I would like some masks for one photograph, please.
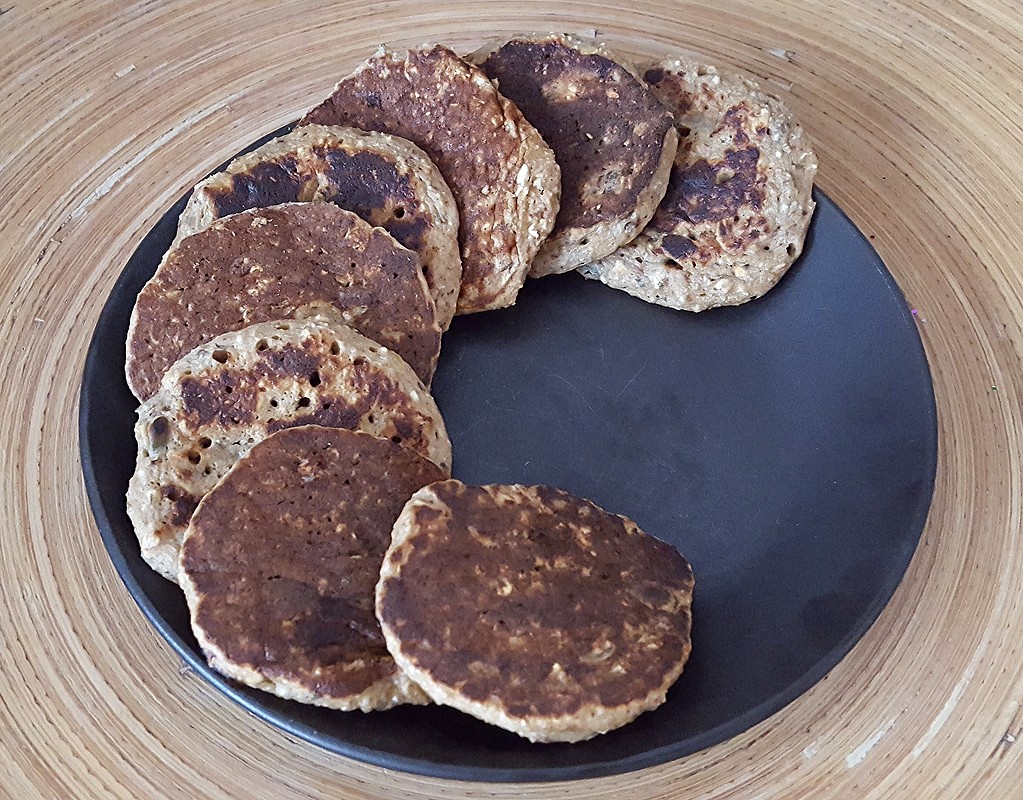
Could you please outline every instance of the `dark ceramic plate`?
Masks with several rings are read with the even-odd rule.
[[[113,288],[94,333],[83,376],[80,411],[81,454],[88,493],[105,546],[129,591],[152,623],[189,666],[258,717],[333,752],[385,767],[442,777],[491,781],[528,781],[582,778],[624,772],[679,758],[741,733],[798,697],[834,667],[877,618],[904,574],[921,534],[933,490],[937,446],[935,405],[926,356],[904,296],[869,243],[826,195],[816,192],[818,205],[804,254],[776,289],[755,303],[693,315],[652,306],[574,274],[529,281],[512,309],[457,318],[446,338],[433,387],[454,447],[454,476],[469,482],[545,483],[566,489],[634,519],[649,533],[673,543],[691,560],[697,578],[692,658],[663,706],[622,729],[577,745],[538,745],[441,707],[408,707],[372,714],[335,712],[289,702],[230,682],[208,670],[190,630],[181,591],[145,567],[126,512],[124,495],[135,461],[135,403],[123,379],[124,345],[133,300],[169,245],[184,198],[144,238]]]

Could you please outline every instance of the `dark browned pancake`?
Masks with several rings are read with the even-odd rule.
[[[677,678],[689,654],[693,576],[689,564],[672,546],[642,533],[634,523],[560,490],[536,486],[468,486],[450,479],[415,493],[398,519],[377,589],[377,614],[394,659],[436,702],[447,704],[536,741],[578,741],[620,726],[663,701],[668,688]]]
[[[364,433],[306,425],[281,431],[254,446],[206,497],[195,512],[182,546],[180,580],[190,607],[192,627],[212,666],[230,677],[290,699],[347,710],[383,709],[409,700],[426,702],[425,696],[399,669],[388,653],[374,613],[373,594],[393,524],[407,499],[420,487],[445,477],[440,467],[400,445]]]
[[[471,56],[540,133],[554,152],[562,172],[562,201],[554,229],[536,257],[530,273],[532,277],[568,271],[614,251],[632,238],[646,225],[664,194],[677,141],[670,114],[640,79],[603,49],[562,36],[551,35],[537,38],[516,38],[495,49],[490,47]]]
[[[154,395],[166,370],[179,358],[218,335],[261,322],[324,313],[347,324],[403,357],[428,386],[439,354],[441,334],[417,254],[400,246],[384,230],[372,227],[357,216],[327,203],[296,203],[246,211],[215,221],[207,230],[183,239],[168,252],[157,272],[138,296],[129,328],[126,369],[129,385],[142,401]]]
[[[513,304],[535,253],[553,226],[559,195],[558,168],[552,152],[515,106],[500,95],[484,73],[445,47],[437,46],[404,53],[382,51],[338,83],[332,95],[305,116],[300,124],[345,125],[386,132],[408,139],[424,150],[440,170],[459,207],[462,256],[462,284],[456,313],[471,313]]]
[[[386,230],[402,245],[419,254],[426,279],[436,304],[438,323],[446,330],[453,315],[461,280],[461,264],[457,239],[458,215],[454,198],[436,167],[419,147],[399,137],[338,126],[307,125],[276,138],[231,162],[224,171],[211,175],[196,186],[179,220],[176,241],[207,228],[214,220],[249,209],[291,202],[331,202]]]

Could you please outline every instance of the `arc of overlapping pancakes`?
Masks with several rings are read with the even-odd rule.
[[[376,592],[376,610],[388,648],[397,663],[432,699],[537,742],[578,742],[618,727],[664,702],[668,689],[679,676],[689,655],[693,577],[689,564],[672,546],[645,534],[631,521],[562,491],[538,486],[466,486],[455,479],[429,485],[414,494],[397,519]]]
[[[457,202],[460,220],[459,239],[462,256],[462,281],[456,313],[473,313],[513,305],[535,255],[554,224],[560,197],[560,172],[551,149],[513,103],[501,95],[484,73],[441,45],[400,53],[383,49],[338,83],[330,97],[306,115],[300,124],[348,125],[363,129],[383,131],[410,140],[424,150],[438,167]]]
[[[602,48],[555,35],[514,40],[470,55],[493,79],[440,45],[403,54],[382,51],[351,75],[296,129],[200,184],[180,222],[178,239],[156,276],[167,307],[195,307],[194,286],[228,295],[237,329],[215,337],[216,314],[165,316],[162,326],[180,339],[181,358],[164,373],[153,353],[129,346],[128,378],[156,393],[139,408],[137,464],[127,506],[148,564],[184,588],[197,637],[215,669],[283,697],[344,709],[372,710],[431,698],[536,741],[579,741],[613,729],[663,702],[689,656],[693,578],[688,562],[671,546],[645,535],[633,522],[559,490],[515,485],[472,487],[449,480],[451,449],[438,408],[402,354],[429,380],[440,344],[435,302],[454,298],[452,260],[437,253],[454,250],[455,203],[466,270],[459,291],[460,314],[511,305],[531,263],[535,276],[577,267],[585,275],[662,305],[693,310],[743,302],[770,290],[799,255],[814,206],[810,193],[817,164],[804,135],[780,102],[750,82],[686,60],[672,59],[646,70],[647,88]],[[141,295],[129,339],[156,340],[161,318]],[[402,288],[389,298],[373,294],[374,270],[387,279],[387,253],[404,254],[411,268],[388,273]],[[371,308],[389,308],[391,323],[365,327],[376,343],[342,323],[365,321]],[[394,173],[364,155],[390,141],[402,155]],[[424,269],[423,261],[359,217],[383,226],[444,268]],[[381,129],[415,141],[423,150],[390,135],[319,126],[325,120]],[[527,117],[547,136],[563,166],[561,172]],[[321,287],[331,282],[354,292],[342,302]],[[346,247],[361,254],[349,261],[332,257]],[[451,183],[447,201],[432,189]],[[293,266],[266,268],[274,257]]]
[[[736,305],[759,297],[775,286],[801,252],[815,204],[811,192],[818,164],[806,136],[780,100],[763,92],[755,82],[741,76],[722,74],[715,69],[688,59],[671,59],[647,69],[644,76],[660,100],[673,111],[682,140],[666,194],[651,222],[636,239],[609,256],[580,268],[580,273],[652,303],[695,312],[718,306]]]
[[[303,425],[277,432],[253,447],[202,500],[192,518],[181,547],[180,582],[189,606],[192,628],[212,667],[228,677],[287,699],[343,710],[381,711],[402,703],[428,703],[426,695],[399,669],[388,652],[374,610],[374,589],[395,521],[409,497],[420,487],[447,477],[440,467],[402,445],[360,432]]]
[[[198,503],[252,446],[278,430],[308,424],[359,430],[407,446],[449,473],[452,448],[437,406],[416,373],[397,355],[342,324],[320,320],[285,320],[254,325],[220,336],[185,355],[164,375],[159,391],[139,407],[135,433],[138,445],[136,468],[128,487],[127,508],[147,564],[171,580],[176,580],[181,540]]]
[[[422,150],[407,140],[383,133],[340,126],[307,125],[291,131],[232,161],[224,171],[211,175],[196,186],[180,218],[175,242],[209,227],[215,219],[250,209],[291,202],[331,202],[390,233],[401,245],[418,253],[435,306],[438,324],[446,331],[453,315],[461,281],[461,259],[457,242],[458,214],[453,196],[436,166]]]
[[[265,321],[322,314],[338,319],[402,356],[427,384],[431,380],[440,350],[441,333],[418,257],[379,228],[374,228],[354,214],[327,203],[292,203],[246,211],[217,220],[202,232],[183,239],[167,253],[157,271],[138,295],[129,326],[126,367],[129,385],[140,399],[150,398],[158,389],[162,375],[175,361],[217,335]]]
[[[501,93],[511,99],[551,146],[561,169],[562,191],[560,208],[554,229],[541,248],[531,268],[530,277],[565,272],[605,256],[635,237],[650,219],[664,195],[678,140],[670,114],[631,67],[601,46],[564,35],[552,35],[517,37],[503,44],[488,46],[469,56],[496,83]]]

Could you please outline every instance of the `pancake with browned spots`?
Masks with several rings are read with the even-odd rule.
[[[231,162],[225,170],[210,176],[196,186],[179,219],[176,241],[207,228],[216,219],[253,208],[292,202],[330,202],[387,231],[401,244],[419,255],[441,328],[446,330],[453,315],[461,279],[461,262],[457,240],[458,214],[454,199],[438,169],[421,149],[399,137],[338,126],[307,125],[273,140]]]
[[[354,214],[327,203],[293,203],[245,211],[213,222],[207,229],[182,240],[167,253],[157,271],[138,296],[130,322],[127,345],[126,372],[130,388],[143,401],[156,393],[164,373],[178,358],[220,334],[265,321],[327,313],[399,354],[429,385],[440,350],[441,331],[434,317],[435,309],[416,254],[398,244],[388,233],[367,223]]]
[[[664,195],[678,140],[668,111],[632,69],[601,46],[588,44],[570,37],[553,35],[515,38],[502,45],[485,48],[470,56],[517,106],[553,149],[561,170],[562,189],[561,204],[555,227],[533,262],[530,277],[564,272],[605,256],[635,237],[650,219]]]
[[[176,580],[180,540],[199,501],[253,445],[279,429],[309,424],[359,430],[406,445],[449,472],[452,451],[439,410],[421,381],[399,356],[344,325],[318,320],[287,320],[259,324],[219,336],[176,362],[164,376],[159,392],[140,406],[135,431],[138,447],[136,469],[128,488],[127,507],[147,563],[166,577]]]
[[[644,75],[661,101],[673,110],[682,140],[665,197],[648,227],[635,240],[604,259],[580,268],[581,273],[653,303],[696,312],[717,306],[736,305],[759,297],[776,285],[801,252],[815,204],[811,194],[818,163],[806,137],[783,103],[744,77],[719,74],[715,68],[675,58],[648,69]]]
[[[425,487],[412,496],[396,522],[376,593],[376,610],[389,650],[400,667],[433,699],[535,741],[580,741],[610,730],[661,704],[689,658],[693,577],[689,563],[671,546],[641,532],[634,522],[560,490],[537,486],[468,486],[451,479]]]
[[[484,73],[440,45],[401,53],[382,50],[339,83],[330,97],[306,115],[301,124],[340,124],[387,132],[415,142],[435,162],[455,197],[460,217],[459,239],[462,252],[462,282],[456,313],[471,313],[513,305],[535,254],[553,226],[560,193],[559,170],[550,148],[511,102],[501,95]]]
[[[192,628],[211,666],[226,676],[285,698],[342,710],[383,710],[405,702],[426,703],[429,699],[397,666],[387,651],[374,611],[374,589],[395,521],[408,498],[420,487],[446,477],[439,467],[406,447],[364,433],[312,425],[279,431],[253,447],[198,505],[182,543],[179,578],[190,609]]]

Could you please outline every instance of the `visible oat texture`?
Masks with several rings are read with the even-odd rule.
[[[638,75],[604,48],[559,34],[532,38],[517,37],[499,46],[487,47],[470,56],[517,106],[553,149],[561,169],[562,187],[561,204],[555,227],[535,258],[529,275],[535,277],[567,271],[607,255],[636,236],[649,221],[665,191],[678,140],[669,113]]]
[[[446,330],[453,315],[461,281],[461,262],[457,240],[458,214],[455,201],[438,169],[421,149],[406,140],[383,133],[338,126],[307,125],[291,131],[232,161],[225,170],[210,176],[196,186],[180,218],[175,243],[210,226],[214,220],[250,209],[292,202],[329,202],[354,213],[372,225],[382,227],[405,247],[419,254],[425,277],[435,303],[438,324]]]
[[[686,60],[673,59],[647,69],[644,76],[663,103],[673,110],[681,140],[666,195],[649,225],[637,238],[608,257],[580,268],[579,272],[648,301],[673,308],[700,311],[717,306],[736,305],[759,297],[775,286],[801,252],[815,204],[810,193],[818,164],[805,135],[780,100],[763,92],[756,84],[745,78],[720,74],[716,69]]]
[[[383,50],[338,83],[332,95],[306,115],[301,124],[346,125],[393,134],[414,142],[434,161],[454,195],[460,218],[459,240],[462,254],[462,282],[456,313],[484,311],[513,305],[535,255],[553,226],[560,195],[559,171],[553,153],[512,102],[501,96],[485,74],[447,48],[439,45],[401,53]]]
[[[156,394],[140,406],[135,431],[138,447],[136,470],[129,483],[127,507],[147,563],[170,580],[176,580],[181,539],[199,502],[253,445],[280,429],[311,424],[364,431],[407,446],[449,472],[452,451],[438,408],[419,378],[399,356],[343,325],[316,320],[285,320],[254,325],[219,337],[189,353],[170,368]]]
[[[316,426],[303,426],[282,430],[255,445],[202,501],[192,519],[182,545],[180,580],[190,607],[192,627],[212,666],[227,676],[286,698],[343,710],[381,710],[405,702],[427,703],[426,695],[402,673],[388,653],[374,611],[373,594],[393,524],[407,499],[420,487],[445,477],[444,470],[404,446],[362,432]]]
[[[164,372],[179,358],[218,335],[265,321],[325,314],[347,324],[403,357],[427,384],[431,380],[440,350],[441,333],[417,254],[399,245],[388,233],[365,222],[354,214],[327,203],[293,203],[249,210],[215,221],[205,230],[184,239],[172,248],[137,298],[129,327],[126,370],[130,387],[140,399],[149,399],[157,390]]]
[[[641,532],[633,522],[559,490],[538,486],[470,486],[451,480],[430,485],[414,494],[397,521],[377,589],[377,613],[394,660],[434,699],[536,741],[579,741],[621,726],[664,701],[667,690],[678,677],[689,655],[693,577],[689,564],[673,547]]]

